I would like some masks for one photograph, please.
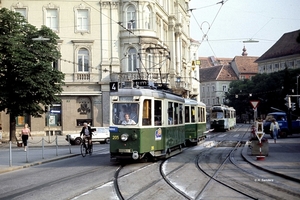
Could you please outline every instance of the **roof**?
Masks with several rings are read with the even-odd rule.
[[[241,74],[250,73],[258,73],[258,64],[254,62],[258,59],[258,57],[246,56],[236,56],[233,60],[233,62],[235,62],[239,73]]]
[[[201,57],[197,58],[201,61],[200,66],[200,68],[205,68],[215,66],[222,65],[226,65],[230,64],[230,63],[232,60],[232,58],[216,58],[213,56],[209,56],[211,57]]]
[[[269,59],[281,57],[288,56],[296,54],[300,54],[300,43],[297,42],[297,37],[298,37],[300,33],[300,28],[299,30],[287,33],[284,34],[273,46],[260,57],[255,61],[257,62],[267,60]]]
[[[238,80],[238,78],[237,76],[230,65],[218,65],[220,66],[209,67],[200,69],[200,82],[217,81],[227,81]]]

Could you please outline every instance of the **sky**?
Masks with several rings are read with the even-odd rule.
[[[189,5],[191,10],[190,29],[191,38],[201,43],[198,50],[198,56],[201,57],[215,56],[217,58],[233,58],[242,54],[242,49],[245,47],[249,56],[255,56],[260,57],[279,40],[284,33],[295,31],[300,29],[300,0],[224,0],[222,5],[220,0],[191,0]],[[250,40],[259,42],[243,43]]]

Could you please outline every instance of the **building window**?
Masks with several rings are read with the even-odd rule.
[[[145,7],[144,16],[144,22],[145,20],[144,27],[146,29],[151,29],[151,18],[152,20],[151,12],[151,8],[148,6]]]
[[[127,15],[126,19],[127,23],[127,28],[130,29],[135,29],[136,27],[136,11],[134,7],[135,6],[129,6],[127,10]]]
[[[223,87],[223,91],[226,92],[227,92],[227,86],[225,85],[221,86]]]
[[[277,63],[275,64],[274,65],[274,71],[278,71],[279,69],[279,64]]]
[[[128,52],[128,72],[135,71],[136,71],[137,67],[137,52],[135,48],[130,48]]]
[[[61,104],[59,103],[57,104],[53,104],[48,111],[47,117],[45,118],[46,122],[45,120],[45,126],[61,126]]]
[[[78,7],[74,8],[75,18],[75,32],[84,33],[89,33],[90,31],[90,8],[85,7],[85,5],[84,4],[80,4]]]
[[[153,60],[153,54],[152,54],[150,49],[147,49],[146,52],[146,59],[148,60],[146,60],[148,72],[152,72],[153,70],[154,61]]]
[[[58,70],[59,70],[59,63],[57,59],[56,61],[52,62],[52,68]]]
[[[27,12],[26,8],[16,8],[14,9],[16,13],[17,12],[20,13],[27,21]]]
[[[18,127],[22,127],[26,124],[24,123],[31,124],[29,122],[30,116],[26,114],[27,115],[21,116],[16,117],[16,126]]]
[[[53,30],[54,31],[58,31],[58,10],[56,9],[47,9],[46,12],[46,26]]]
[[[78,72],[89,72],[89,54],[88,50],[87,50],[83,48],[81,48],[80,50],[79,48],[78,55]]]
[[[294,67],[294,61],[289,61],[289,65],[288,63],[289,67],[289,68],[293,69]]]
[[[78,10],[77,21],[77,30],[84,31],[88,31],[88,24],[89,26],[88,19],[88,10],[84,9],[82,10]]]

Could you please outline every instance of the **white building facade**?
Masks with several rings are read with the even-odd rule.
[[[22,127],[25,123],[29,123],[33,134],[43,135],[48,132],[64,135],[70,133],[79,132],[83,122],[87,121],[93,126],[109,126],[109,84],[114,81],[122,82],[135,79],[151,80],[157,83],[166,83],[173,91],[186,97],[193,97],[199,100],[199,83],[195,78],[199,73],[197,67],[192,66],[192,60],[198,57],[196,53],[199,45],[190,39],[190,16],[188,12],[188,0],[152,0],[148,1],[116,0],[107,1],[101,0],[93,0],[83,1],[79,0],[67,1],[53,0],[49,1],[41,0],[11,0],[9,1],[1,1],[0,8],[4,7],[16,12],[20,12],[27,20],[31,24],[38,28],[44,25],[56,32],[60,38],[58,48],[62,56],[53,66],[57,68],[65,74],[65,85],[61,94],[61,102],[53,102],[50,112],[41,118],[33,118],[29,116],[20,116],[17,120],[17,127]],[[4,134],[9,130],[8,116],[2,113],[0,117]]]

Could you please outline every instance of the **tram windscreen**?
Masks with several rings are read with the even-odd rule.
[[[139,114],[138,103],[114,103],[112,109],[113,116],[112,114],[112,120],[113,124],[119,125],[122,124],[138,124]]]
[[[212,111],[211,114],[211,118],[217,119],[221,119],[225,117],[224,116],[223,111]]]

